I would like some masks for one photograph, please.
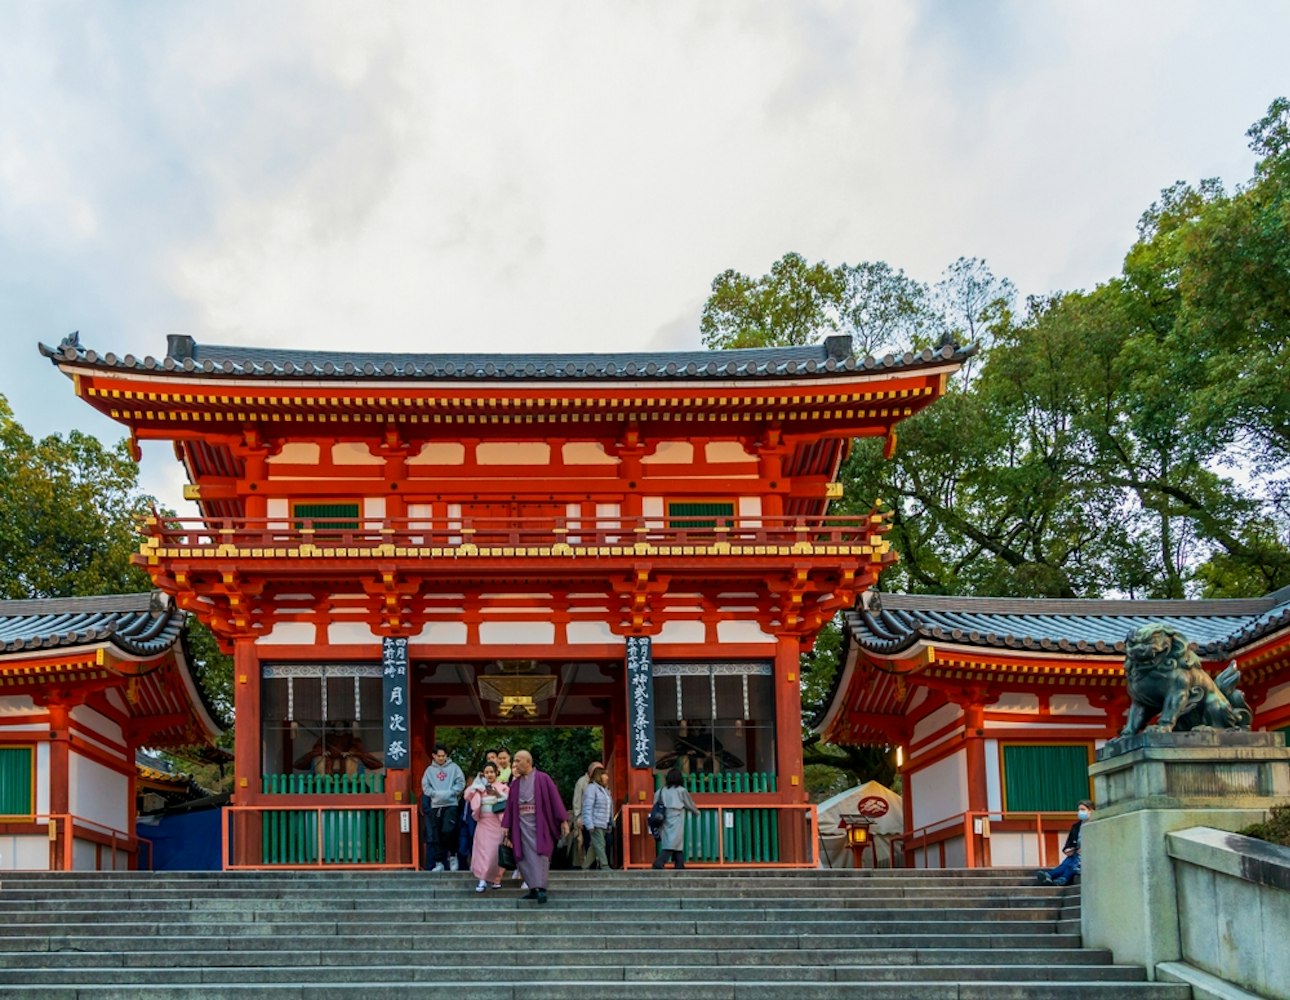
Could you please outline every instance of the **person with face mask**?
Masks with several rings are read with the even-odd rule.
[[[1093,810],[1093,803],[1086,799],[1079,802],[1077,813],[1078,817],[1068,834],[1063,850],[1065,858],[1061,864],[1050,870],[1042,870],[1036,873],[1037,880],[1042,884],[1051,885],[1068,885],[1080,876],[1081,868],[1080,835],[1083,823],[1091,817]]]

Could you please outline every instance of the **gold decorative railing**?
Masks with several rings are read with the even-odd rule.
[[[328,519],[237,518],[181,519],[153,515],[143,519],[140,530],[146,536],[140,554],[148,560],[226,557],[275,558],[438,558],[670,556],[867,556],[880,559],[891,550],[883,535],[887,527],[882,517],[751,517],[714,525],[711,517],[582,519],[539,517],[527,518],[369,519],[359,521]]]

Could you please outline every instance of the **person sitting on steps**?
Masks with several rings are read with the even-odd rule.
[[[1080,801],[1077,812],[1078,818],[1069,831],[1063,850],[1065,858],[1057,867],[1050,870],[1042,870],[1036,873],[1037,880],[1042,884],[1064,886],[1072,883],[1079,877],[1081,870],[1081,853],[1080,848],[1082,824],[1092,815],[1093,807],[1091,800],[1086,799]]]

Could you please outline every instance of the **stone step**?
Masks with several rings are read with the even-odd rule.
[[[75,925],[112,923],[227,924],[267,923],[304,924],[314,920],[341,921],[366,925],[388,924],[393,913],[403,923],[454,923],[504,920],[508,922],[528,920],[535,908],[530,900],[507,898],[484,899],[472,893],[472,898],[451,905],[398,909],[352,909],[316,904],[310,909],[260,903],[254,908],[230,909],[102,906],[89,909],[21,909],[21,924]],[[1051,921],[1070,918],[1068,910],[1057,905],[1001,907],[964,906],[953,908],[920,906],[831,908],[826,912],[817,906],[707,907],[632,908],[631,912],[599,901],[589,906],[553,894],[547,906],[577,907],[588,922],[619,924],[658,922],[680,919],[712,924],[733,921],[746,923],[826,920],[838,923],[905,921],[953,921],[966,923],[990,921]],[[0,933],[13,928],[17,922],[0,924]]]
[[[879,939],[890,948],[1080,948],[1081,942],[1079,934],[1004,932],[965,930],[959,933],[917,932],[889,933],[877,927],[852,934],[744,935],[737,941],[740,947],[766,950],[815,948],[856,949]],[[248,951],[273,950],[282,947],[282,936],[277,934],[201,935],[172,935],[141,938],[135,936],[95,935],[56,932],[42,935],[15,936],[4,939],[5,952],[180,950],[189,951],[244,949]],[[322,950],[336,948],[338,939],[352,943],[354,947],[374,947],[387,940],[404,943],[407,948],[425,949],[480,950],[480,936],[448,933],[409,933],[404,930],[375,934],[347,929],[330,933],[293,937],[290,947]],[[588,937],[585,929],[561,928],[565,933],[543,933],[543,944],[555,949],[586,948]],[[723,938],[719,947],[709,939],[696,936],[678,936],[667,941],[669,950],[718,951],[727,944]]]
[[[1107,965],[1075,965],[909,966],[842,964],[829,966],[815,964],[724,966],[717,960],[707,967],[668,964],[562,964],[558,972],[562,980],[685,981],[763,980],[813,982],[928,982],[965,981],[1137,983],[1145,980],[1145,972],[1139,967]],[[291,984],[317,979],[318,967],[295,964],[270,967],[253,966],[188,969],[160,966],[149,968],[94,967],[0,970],[0,988],[15,985],[177,985],[191,983],[195,977],[204,983],[227,985],[246,983]],[[329,971],[329,981],[346,981],[418,983],[469,982],[480,977],[482,968],[479,957],[467,964],[408,964],[380,966],[337,966]],[[549,965],[508,965],[501,971],[510,982],[539,982],[551,975]]]
[[[279,986],[261,983],[241,985],[203,983],[198,980],[166,986],[80,986],[68,983],[9,987],[6,995],[17,1000],[219,1000],[245,1000],[261,996],[282,1000],[475,1000],[675,1000],[679,995],[689,1000],[837,1000],[839,993],[862,1000],[1139,1000],[1191,1000],[1190,986],[1155,982],[1073,983],[1043,983],[1010,981],[897,983],[851,982],[847,984],[761,981],[715,982],[684,980],[654,982],[605,980],[549,980],[544,982],[496,980],[486,983],[391,983],[367,981],[283,984]]]
[[[103,952],[97,951],[18,953],[0,951],[0,969],[33,969],[41,959],[62,968],[239,967],[305,966],[311,968],[360,964],[366,968],[405,965],[410,955],[406,947],[364,950],[357,957],[352,951],[287,949],[253,951],[240,950]],[[823,966],[852,963],[897,967],[928,964],[942,966],[984,966],[1016,964],[1044,967],[1112,964],[1111,952],[1101,949],[1015,949],[1006,953],[991,949],[969,948],[875,948],[838,951],[802,948],[770,952],[722,948],[717,953],[723,967],[762,966],[774,959],[785,964]],[[661,960],[657,949],[610,947],[597,949],[597,957],[610,965],[641,967]],[[547,968],[586,964],[586,948],[557,951],[537,947],[526,953],[526,958]],[[713,950],[671,950],[665,958],[671,966],[708,966],[713,960]],[[478,946],[467,950],[435,951],[435,959],[444,964],[468,966],[479,961]]]

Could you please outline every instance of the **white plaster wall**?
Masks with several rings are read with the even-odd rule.
[[[1002,810],[1001,761],[1001,754],[998,741],[993,739],[983,740],[987,788],[987,808],[991,810]]]
[[[742,462],[750,460],[752,457],[738,441],[711,441],[705,445],[705,457],[709,463],[721,463]]]
[[[937,762],[906,775],[913,804],[913,824],[916,829],[967,811],[967,801],[966,751],[961,749]]]
[[[356,644],[371,643],[379,646],[382,637],[375,634],[366,622],[330,622],[327,626],[327,641],[331,644]]]
[[[1104,719],[1105,713],[1101,710],[1093,707],[1085,695],[1052,695],[1049,700],[1049,710],[1052,715],[1072,715],[1095,716]]]
[[[955,837],[945,842],[945,868],[959,868],[966,867],[967,861],[965,840],[961,837]]]
[[[465,460],[465,448],[463,444],[456,442],[437,442],[427,444],[414,456],[409,457],[406,464],[410,466],[439,465],[463,465]]]
[[[72,813],[82,818],[125,832],[129,813],[129,784],[126,776],[113,771],[94,761],[84,757],[72,750],[69,756],[69,808]]]
[[[1259,708],[1259,712],[1263,713],[1290,704],[1290,683],[1285,683],[1270,688],[1264,701]]]
[[[462,622],[429,622],[424,625],[419,632],[410,637],[410,641],[446,645],[464,645],[467,640],[467,625]]]
[[[306,622],[279,622],[274,626],[269,634],[256,638],[256,646],[279,645],[313,645],[316,640],[316,629],[314,624]]]
[[[70,714],[71,719],[114,744],[123,744],[124,740],[120,726],[96,711],[83,705],[79,705],[72,708]]]
[[[269,519],[275,519],[268,524],[269,530],[284,531],[290,527],[289,521],[290,513],[289,499],[284,498],[268,498],[266,505],[266,513]]]
[[[551,460],[551,446],[544,442],[483,442],[476,446],[476,460],[481,465],[549,465]]]
[[[30,696],[22,695],[0,696],[0,717],[22,715],[48,715],[47,708],[37,707]],[[19,728],[29,728],[27,727],[15,727]]]
[[[986,711],[1005,713],[1037,713],[1039,709],[1039,697],[1033,694],[1015,693],[1005,693],[995,702],[987,706]]]
[[[615,457],[606,453],[602,444],[598,442],[567,442],[562,447],[562,457],[565,464],[570,465],[617,465],[619,460]]]
[[[378,528],[386,515],[386,498],[381,496],[364,497],[363,504],[363,511],[367,528]]]
[[[993,833],[990,839],[991,863],[992,867],[1018,867],[1037,868],[1043,864],[1040,853],[1038,840],[1034,833],[1007,832],[1005,833]],[[1052,865],[1058,863],[1058,859],[1052,859]]]
[[[669,441],[659,444],[655,452],[642,458],[642,464],[666,464],[671,463],[692,464],[694,460],[694,445],[690,442]]]
[[[292,442],[284,445],[280,451],[267,459],[268,464],[292,464],[315,465],[319,464],[321,455],[320,447],[317,443],[305,442]]]
[[[606,622],[596,621],[581,621],[577,622],[569,622],[566,626],[567,641],[572,644],[620,642],[622,638],[615,636]]]
[[[739,497],[737,507],[739,524],[749,527],[756,527],[760,525],[760,519],[762,512],[762,497]]]
[[[939,730],[961,719],[962,712],[958,705],[947,704],[933,711],[915,724],[912,731],[911,743],[915,743],[928,737]]]
[[[35,788],[36,794],[35,813],[40,814],[49,814],[51,799],[49,786],[50,782],[50,745],[46,742],[37,744],[36,749],[36,781]]]
[[[676,643],[701,643],[705,641],[705,627],[702,621],[668,621],[664,625],[659,634],[653,637],[654,644],[667,642]]]
[[[516,621],[518,622],[495,621],[481,623],[479,627],[481,644],[550,644],[554,642],[555,632],[554,623],[550,622]]]
[[[384,461],[379,455],[373,454],[367,445],[359,442],[343,442],[333,445],[331,455],[333,464],[347,466],[365,466],[382,465]]]
[[[0,870],[12,871],[21,870],[49,871],[49,840],[47,835],[0,835]]]
[[[718,641],[722,643],[757,643],[775,640],[774,636],[766,633],[756,621],[748,620],[722,620],[717,623],[717,631]]]

